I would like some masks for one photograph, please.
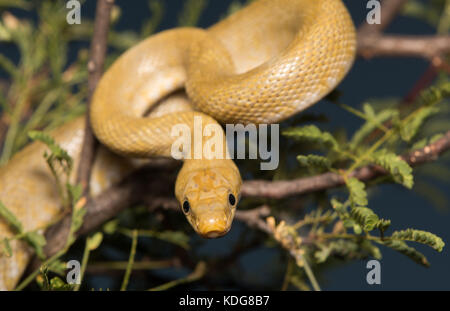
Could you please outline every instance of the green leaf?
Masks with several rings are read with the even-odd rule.
[[[297,158],[298,162],[303,166],[307,167],[311,167],[325,169],[330,169],[331,167],[331,162],[325,157],[311,154],[311,155],[304,156],[302,155],[298,155]]]
[[[374,229],[379,221],[379,219],[377,215],[370,209],[366,207],[353,207],[350,214],[353,219],[360,225],[362,226],[365,231],[370,231]]]
[[[55,142],[53,138],[47,134],[43,132],[39,131],[31,131],[27,134],[31,139],[36,141],[40,141],[47,145],[51,152],[51,155],[55,157],[58,161],[64,161],[67,163],[69,171],[72,167],[73,163],[73,161],[69,154]]]
[[[370,241],[368,240],[362,240],[361,244],[360,245],[362,249],[366,251],[372,256],[376,259],[378,259],[378,260],[382,258],[381,250]]]
[[[45,255],[43,249],[46,243],[46,241],[45,237],[41,234],[35,231],[31,231],[33,232],[27,232],[25,235],[24,240],[33,247],[37,255],[40,259],[44,259]]]
[[[391,220],[379,219],[374,226],[374,227],[379,229],[379,230],[383,232],[386,231],[391,224]]]
[[[65,276],[66,274],[67,267],[67,263],[60,260],[61,259],[56,259],[48,264],[47,269],[48,267],[48,270],[61,276]]]
[[[338,201],[337,199],[333,198],[332,197],[331,201],[330,201],[333,208],[339,215],[345,215],[347,212],[347,210],[344,204]]]
[[[429,143],[431,144],[435,142],[444,136],[444,134],[440,133],[434,135],[429,139]]]
[[[346,228],[350,228],[354,227],[355,223],[356,224],[354,220],[349,218],[344,220],[343,221],[343,226]]]
[[[401,137],[404,141],[409,142],[416,136],[420,128],[427,119],[435,114],[439,112],[439,109],[435,107],[424,107],[410,120],[400,128],[400,133]]]
[[[107,234],[112,234],[116,232],[118,227],[119,222],[118,219],[114,219],[110,221],[103,225],[103,231]]]
[[[355,132],[352,138],[350,143],[352,146],[356,146],[362,142],[365,137],[374,131],[377,127],[381,126],[385,122],[389,120],[398,115],[398,111],[395,109],[387,109],[383,110],[376,114],[373,109],[370,105],[366,103],[363,108],[365,113],[365,116],[367,120],[361,128]]]
[[[322,244],[318,244],[319,250],[314,253],[314,257],[315,257],[317,263],[322,263],[326,261],[331,254],[333,248],[328,245]]]
[[[310,125],[308,126],[285,129],[282,134],[287,137],[292,138],[299,141],[310,141],[322,144],[330,147],[335,150],[339,150],[338,144],[334,137],[328,132],[323,132],[314,125]]]
[[[72,207],[73,206],[75,206],[77,202],[78,202],[82,195],[83,188],[82,188],[81,184],[73,185],[67,182],[66,187],[68,190],[71,200]]]
[[[430,265],[426,257],[421,253],[415,249],[407,245],[404,241],[396,240],[386,240],[381,243],[405,255],[413,260],[417,263],[424,266],[428,267]]]
[[[11,225],[14,230],[18,233],[22,233],[23,231],[23,227],[21,223],[9,209],[5,207],[1,201],[0,202],[0,216],[6,220],[9,225]]]
[[[415,150],[424,148],[427,144],[428,140],[427,138],[424,138],[420,140],[416,142],[415,142],[411,148],[411,150]]]
[[[53,277],[50,281],[49,288],[50,290],[61,291],[70,291],[73,289],[74,285],[65,283],[63,280],[58,277]]]
[[[3,247],[4,253],[7,257],[11,257],[12,255],[12,249],[8,238],[4,238],[3,241]]]
[[[420,243],[425,244],[440,252],[442,251],[445,244],[441,238],[436,235],[432,233],[420,230],[412,229],[405,229],[407,230],[396,231],[392,233],[391,237],[392,239],[414,241]]]
[[[409,164],[405,161],[395,154],[384,149],[382,149],[372,154],[372,161],[377,164],[381,166],[389,172],[395,181],[410,189],[413,187],[414,182],[412,173],[413,171]]]
[[[357,179],[353,177],[347,179],[346,184],[349,190],[350,194],[350,201],[353,207],[354,206],[366,206],[368,203],[366,190],[365,192],[365,184]]]
[[[420,99],[423,104],[427,106],[433,106],[440,103],[441,101],[445,99],[450,98],[450,82],[446,82],[444,83],[443,83],[438,86],[432,86],[425,90],[420,94]]]
[[[362,233],[362,229],[360,225],[359,224],[354,221],[356,220],[349,218],[347,218],[343,220],[343,226],[348,229],[353,229],[354,233],[358,235]]]
[[[72,227],[71,227],[74,233],[75,232],[79,230],[83,222],[84,215],[86,214],[87,210],[84,208],[77,208],[79,209],[74,209],[73,213],[72,223]]]
[[[431,144],[443,137],[443,134],[441,133],[437,133],[439,134],[435,134],[428,139],[429,138],[423,138],[416,142],[415,142],[411,148],[412,151],[424,148],[427,144]]]
[[[41,265],[39,269],[39,273],[36,277],[35,280],[36,282],[42,290],[46,291],[50,290],[50,283],[48,277],[48,269],[47,265]]]
[[[362,228],[359,224],[355,223],[353,225],[353,231],[356,232],[354,233],[358,235],[362,233]]]
[[[101,243],[103,239],[103,234],[100,232],[96,232],[93,236],[88,238],[87,241],[87,246],[90,252],[91,251],[97,249]]]
[[[347,259],[360,258],[364,258],[366,254],[362,254],[360,250],[360,247],[358,243],[352,240],[340,239],[337,240],[332,242],[330,242],[330,246],[332,249],[333,255],[341,256]]]

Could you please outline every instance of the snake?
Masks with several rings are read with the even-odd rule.
[[[353,65],[356,49],[356,32],[351,16],[341,0],[256,0],[208,28],[183,27],[167,30],[153,35],[127,50],[110,66],[98,83],[88,111],[92,128],[101,145],[94,161],[90,187],[91,196],[95,196],[108,187],[117,183],[139,165],[141,159],[172,156],[176,139],[174,128],[181,124],[186,126],[194,137],[195,125],[204,132],[222,131],[221,124],[273,124],[284,120],[316,103],[332,91],[342,80]],[[183,163],[175,183],[175,195],[186,218],[197,233],[206,238],[215,238],[226,234],[230,229],[239,199],[242,180],[238,168],[229,156],[226,140],[220,140],[213,149],[221,156],[209,157],[205,154],[195,155],[194,148],[183,150]],[[4,166],[0,168],[0,200],[21,222],[25,231],[42,231],[61,214],[61,204],[54,179],[42,155],[47,148],[42,142],[33,142],[20,151]],[[0,289],[14,289],[33,253],[32,248],[20,239],[12,239],[12,256],[0,255]],[[51,132],[52,137],[74,159],[75,167],[79,166],[85,128],[85,117],[80,117]],[[11,238],[14,233],[6,221],[0,218],[0,238]],[[204,138],[199,145],[207,147]]]

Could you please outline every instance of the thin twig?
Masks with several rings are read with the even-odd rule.
[[[303,267],[312,286],[315,292],[316,291],[321,291],[321,289],[313,272],[313,271],[310,266],[306,259],[303,255],[302,253],[298,252],[298,255],[300,259],[303,263]]]
[[[169,289],[173,287],[181,284],[188,283],[196,281],[201,278],[206,274],[206,266],[205,262],[201,261],[197,265],[194,271],[190,274],[187,277],[172,281],[153,288],[149,289],[149,291],[160,291]]]
[[[359,55],[365,58],[370,58],[374,57],[387,56],[416,57],[426,58],[431,60],[435,57],[450,53],[450,36],[446,35],[426,36],[387,35],[371,35],[367,36],[359,35],[358,40],[358,51]]]
[[[74,290],[75,291],[79,291],[82,282],[89,258],[90,252],[89,244],[89,240],[87,239],[85,243],[85,248],[84,248],[82,260],[80,272],[80,282],[75,285]]]
[[[133,271],[138,270],[147,270],[168,268],[175,267],[180,267],[181,263],[177,257],[173,257],[175,258],[164,260],[149,260],[134,262],[133,265]],[[90,274],[95,273],[102,273],[109,270],[126,270],[128,266],[129,261],[109,261],[105,262],[93,262],[89,264],[86,271],[90,273]]]
[[[134,229],[132,232],[132,244],[131,248],[128,262],[123,281],[120,290],[124,292],[127,288],[132,269],[133,267],[137,244],[138,236],[138,230]]]
[[[263,205],[263,206],[249,210],[241,211],[237,211],[235,217],[238,220],[248,225],[246,226],[253,227],[258,228],[258,229],[267,233],[271,232],[267,224],[263,219],[264,218],[270,215],[270,209],[268,205]]]

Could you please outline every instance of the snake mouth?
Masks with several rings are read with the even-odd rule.
[[[198,205],[196,209],[198,213],[195,218],[194,224],[195,223],[194,227],[198,234],[204,238],[212,239],[220,237],[226,234],[230,229],[232,221],[233,212],[227,207],[221,204],[217,203],[210,204]]]
[[[231,226],[228,225],[228,221],[219,224],[215,223],[212,225],[207,226],[203,225],[200,225],[197,230],[200,236],[204,238],[212,239],[221,237],[228,233],[230,229]]]
[[[213,230],[205,232],[200,233],[200,234],[203,238],[212,239],[221,237],[225,235],[229,232],[230,228],[228,228],[224,230]]]
[[[216,238],[218,238],[223,236],[229,231],[227,230],[225,231],[211,231],[207,233],[202,235],[205,238],[211,239]]]

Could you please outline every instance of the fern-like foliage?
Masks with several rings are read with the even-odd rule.
[[[407,245],[404,241],[398,240],[385,240],[387,241],[382,241],[381,243],[388,247],[389,247],[403,254],[419,264],[427,267],[430,265],[426,257],[421,253],[415,249]]]
[[[377,215],[370,209],[366,207],[353,207],[350,214],[353,219],[366,231],[370,231],[374,229],[377,224],[379,223],[379,219]]]
[[[404,141],[409,142],[416,136],[420,128],[427,119],[439,112],[439,109],[431,106],[432,107],[425,107],[418,112],[415,117],[410,120],[400,127],[400,133],[401,137]]]
[[[318,143],[331,148],[338,150],[339,146],[335,138],[328,132],[321,131],[319,128],[313,125],[309,125],[309,126],[290,128],[283,131],[283,135],[290,138],[294,139],[298,141],[305,141]]]
[[[365,103],[363,107],[364,116],[366,120],[365,124],[358,130],[354,133],[351,142],[352,148],[354,148],[360,144],[365,138],[377,128],[382,126],[387,121],[393,118],[398,116],[398,109],[390,109],[390,108],[379,111],[381,112],[376,112],[370,104]]]
[[[33,247],[38,257],[41,259],[45,258],[43,248],[47,242],[41,232],[35,231],[25,231],[22,224],[18,218],[0,201],[0,217],[4,219],[10,226],[17,235],[11,239],[12,238],[4,238],[2,242],[3,242],[3,251],[8,257],[12,255],[12,249],[10,243],[11,240],[16,238],[21,239]]]
[[[40,131],[31,131],[27,134],[32,140],[44,142],[50,150],[50,153],[45,152],[44,156],[48,161],[52,162],[56,161],[62,164],[65,174],[69,173],[72,169],[73,165],[73,161],[67,152],[67,151],[62,148],[56,143],[52,137],[45,133]]]
[[[76,203],[80,198],[82,193],[82,189],[81,185],[72,185],[69,180],[73,167],[73,160],[68,153],[55,142],[53,138],[44,132],[36,131],[30,131],[28,135],[31,139],[43,142],[49,148],[50,152],[44,151],[44,157],[53,175],[57,182],[58,189],[64,205],[67,207],[76,205]],[[60,167],[62,170],[63,174],[58,173]],[[60,179],[64,176],[64,180]]]
[[[401,184],[410,189],[413,187],[414,182],[413,180],[412,169],[407,162],[406,162],[394,153],[389,151],[385,149],[380,150],[372,154],[372,161],[386,169],[391,175],[396,182]]]
[[[392,233],[391,237],[392,239],[412,241],[428,245],[437,251],[441,252],[445,244],[441,238],[432,233],[420,230],[412,229],[405,229],[407,230],[396,231]]]
[[[315,155],[311,154],[306,156],[302,155],[297,156],[297,159],[300,164],[301,165],[307,167],[312,167],[318,169],[330,169],[331,167],[331,161],[327,158],[323,156]]]
[[[348,188],[350,193],[350,197],[349,199],[353,207],[367,206],[368,202],[367,195],[364,183],[357,179],[353,177],[348,179],[347,178],[346,184]]]

